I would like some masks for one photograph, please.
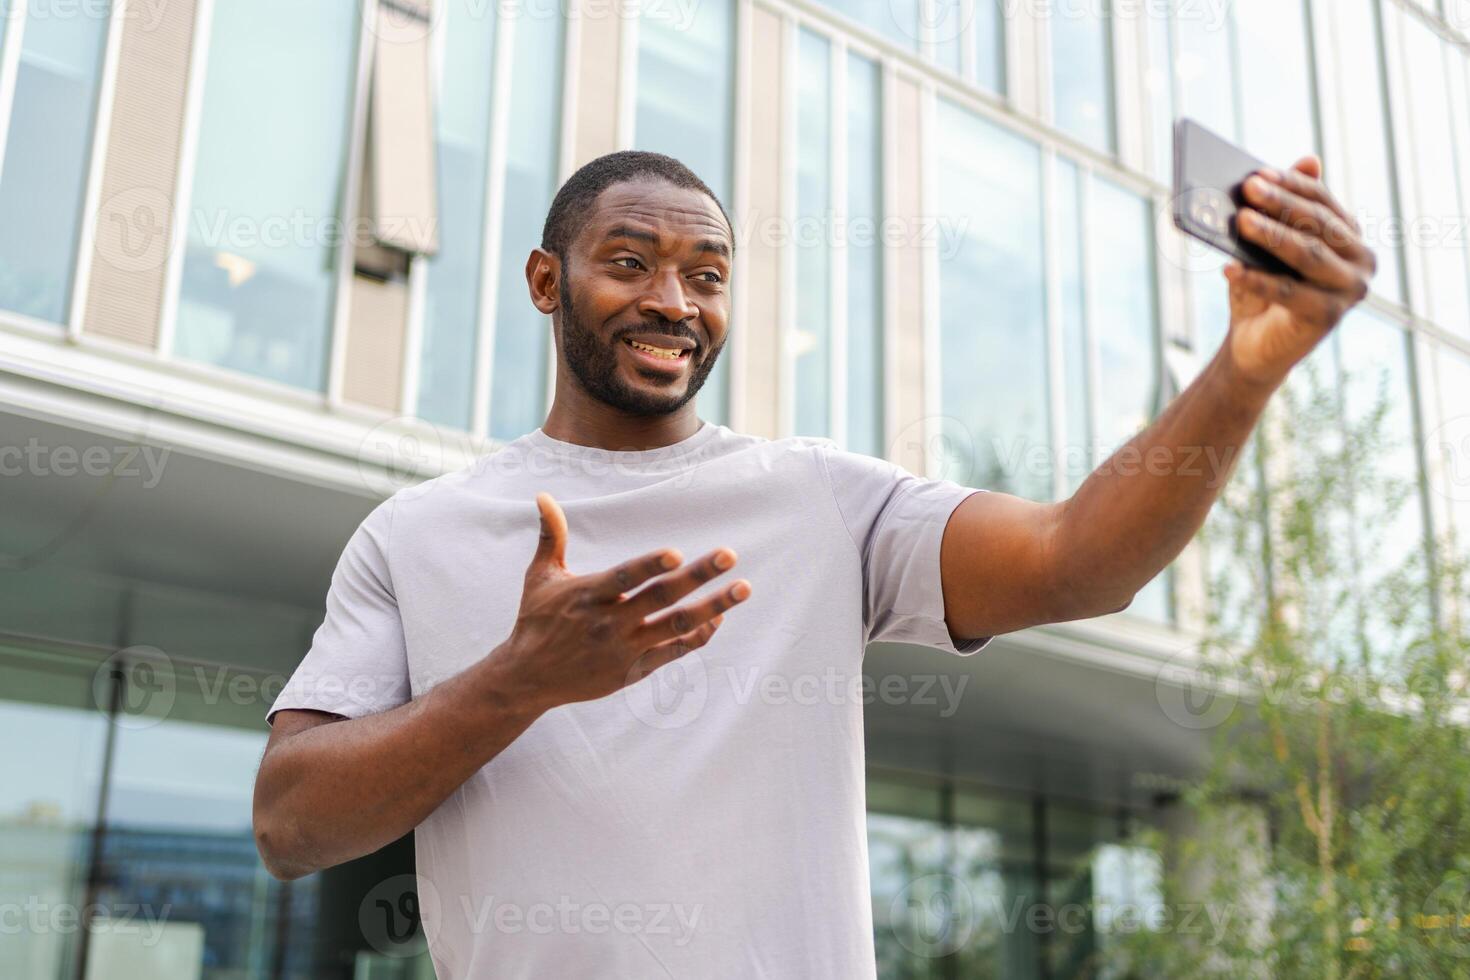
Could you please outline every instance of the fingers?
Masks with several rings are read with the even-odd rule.
[[[619,599],[623,593],[631,591],[650,579],[677,567],[682,561],[682,554],[676,549],[661,549],[623,563],[603,572],[587,576],[588,597],[594,601],[607,602]]]
[[[1280,184],[1275,184],[1259,176],[1252,176],[1244,184],[1246,200],[1257,210],[1311,236],[1320,238],[1339,255],[1350,263],[1361,264],[1372,270],[1376,269],[1376,260],[1371,250],[1362,242],[1359,231],[1328,205],[1301,195]]]
[[[717,616],[689,632],[649,648],[635,663],[629,674],[629,683],[640,680],[661,667],[703,646],[713,637],[723,620],[723,616]]]
[[[737,556],[730,548],[718,548],[675,572],[671,572],[653,580],[643,589],[625,601],[625,611],[636,618],[638,622],[684,597],[734,566]]]
[[[690,605],[673,609],[644,623],[634,634],[634,644],[646,644],[650,646],[682,636],[720,615],[725,611],[749,598],[751,591],[750,582],[741,578],[728,587]]]
[[[1330,248],[1323,239],[1300,231],[1260,211],[1248,208],[1240,210],[1237,221],[1242,238],[1259,245],[1297,271],[1313,285],[1354,296],[1355,300],[1367,295],[1367,277],[1363,270],[1346,260]]]
[[[1328,330],[1338,322],[1352,304],[1343,294],[1322,289],[1312,285],[1298,282],[1290,277],[1245,267],[1238,263],[1230,263],[1225,272],[1232,285],[1262,299],[1267,303],[1275,303],[1287,308],[1300,320],[1319,330]]]
[[[1293,169],[1283,172],[1268,169],[1260,172],[1266,179],[1281,186],[1302,198],[1318,202],[1331,210],[1348,225],[1360,231],[1358,223],[1351,213],[1337,199],[1320,179],[1320,164],[1315,157],[1306,157],[1296,163]],[[1301,167],[1311,161],[1315,165],[1305,172]]]
[[[567,525],[564,513],[549,493],[539,492],[535,498],[540,518],[540,533],[536,550],[528,570],[565,569],[565,549],[567,534]]]

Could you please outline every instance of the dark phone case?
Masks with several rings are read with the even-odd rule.
[[[1252,267],[1298,279],[1302,278],[1294,269],[1254,243],[1240,240],[1236,213],[1244,205],[1243,182],[1251,174],[1266,167],[1265,163],[1191,119],[1179,118],[1174,125],[1174,176],[1172,210],[1176,227]]]

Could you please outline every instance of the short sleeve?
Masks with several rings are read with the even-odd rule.
[[[865,629],[868,640],[919,644],[966,656],[977,652],[989,643],[990,637],[966,639],[956,644],[946,624],[941,580],[940,549],[944,531],[952,512],[971,494],[983,491],[950,481],[921,478],[886,460],[841,450],[832,443],[818,443],[818,453],[839,512],[861,556]]]
[[[324,621],[316,631],[308,651],[267,712],[267,723],[272,723],[275,712],[285,709],[311,709],[355,718],[384,711],[408,701],[410,690],[403,627],[387,560],[394,500],[388,499],[365,518],[344,547],[333,574],[327,597]]]

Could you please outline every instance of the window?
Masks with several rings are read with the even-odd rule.
[[[174,340],[176,355],[237,370],[305,389],[324,389],[340,239],[341,188],[347,153],[359,17],[356,0],[332,0],[304,5],[285,0],[219,0],[214,7],[191,200],[186,203],[188,226]]]
[[[558,186],[563,64],[563,18],[521,15],[513,20],[515,61],[511,74],[501,246],[495,314],[495,335],[489,431],[495,439],[512,440],[542,425],[547,409],[551,329],[549,320],[530,303],[524,268],[530,251],[539,246],[546,213]],[[512,29],[508,19],[501,29]]]
[[[110,6],[91,4],[73,10],[70,17],[39,4],[22,20],[7,6],[0,27],[0,37],[8,31],[21,31],[19,60],[0,177],[0,307],[44,321],[63,324],[69,316],[104,47],[108,31]]]
[[[467,430],[471,427],[482,292],[481,274],[483,265],[496,24],[493,8],[482,7],[469,0],[452,0],[439,16],[443,18],[437,122],[437,168],[440,203],[440,251],[428,263],[417,414],[433,422]]]
[[[1174,58],[1179,103],[1175,110],[1181,115],[1189,116],[1233,142],[1239,139],[1235,100],[1235,75],[1231,49],[1232,26],[1225,7],[1174,0],[1172,8],[1175,33]]]
[[[1066,493],[1073,493],[1099,463],[1092,426],[1090,365],[1091,357],[1086,305],[1081,203],[1082,174],[1072,162],[1057,158],[1055,166],[1055,181],[1053,202],[1059,282],[1064,388],[1061,394],[1064,427],[1058,460],[1064,469]]]
[[[1403,302],[1402,255],[1398,236],[1392,233],[1398,218],[1383,71],[1383,55],[1379,32],[1377,0],[1340,0],[1329,7],[1343,69],[1338,72],[1339,99],[1344,106],[1353,107],[1350,125],[1340,127],[1344,140],[1344,159],[1328,161],[1329,183],[1344,179],[1342,198],[1359,214],[1366,239],[1378,254],[1379,266],[1373,285],[1376,292],[1397,302]]]
[[[1151,3],[1144,8],[1148,60],[1144,78],[1144,88],[1148,101],[1152,134],[1152,166],[1154,179],[1166,182],[1172,181],[1173,122],[1175,117],[1173,68],[1174,64],[1171,18],[1168,8]]]
[[[1005,92],[1005,35],[1004,0],[973,0],[973,36],[974,40],[976,84],[980,87],[995,93]]]
[[[1418,241],[1427,280],[1427,308],[1421,312],[1441,326],[1463,335],[1470,335],[1470,269],[1463,234],[1466,210],[1463,206],[1452,133],[1454,125],[1449,94],[1450,48],[1415,17],[1396,10],[1403,43],[1405,69],[1408,76],[1408,99],[1414,151],[1399,177],[1414,181],[1417,197],[1406,194],[1405,199],[1418,201],[1410,238]],[[1455,52],[1454,70],[1463,71],[1463,64]]]
[[[878,231],[883,216],[881,68],[878,63],[857,55],[847,56],[847,222],[853,233],[846,240],[847,278],[846,328],[847,392],[847,449],[876,456],[885,456],[883,369],[884,250]]]
[[[1038,450],[1049,446],[1044,266],[1040,190],[1040,155],[1036,145],[947,102],[939,101],[936,130],[936,196],[959,227],[955,251],[939,256],[941,412],[958,420],[968,432],[970,446],[949,448],[969,457],[944,464],[943,472],[964,475],[970,484],[1041,500],[1052,499],[1050,467],[1034,465]]]
[[[1113,152],[1113,60],[1105,0],[1095,0],[1085,4],[1064,4],[1051,12],[1051,62],[1053,66],[1053,117],[1058,129],[1105,153]]]
[[[1470,559],[1470,440],[1465,437],[1470,434],[1470,357],[1442,346],[1438,351],[1439,385],[1441,408],[1439,420],[1426,444],[1427,451],[1437,454],[1442,473],[1442,489],[1450,501],[1457,549],[1463,558]]]
[[[1148,201],[1105,180],[1096,179],[1091,182],[1090,211],[1084,218],[1093,275],[1089,281],[1089,327],[1097,353],[1097,414],[1094,425],[1101,455],[1109,454],[1135,436],[1152,419],[1159,394],[1158,337],[1153,258],[1152,211]],[[1170,620],[1169,573],[1164,572],[1138,593],[1128,612],[1159,621]]]
[[[794,434],[826,436],[831,434],[831,249],[829,240],[831,166],[831,141],[830,44],[820,36],[804,30],[800,33],[797,108],[795,262],[796,319],[788,342],[788,354],[794,361]]]
[[[893,44],[910,51],[918,51],[921,34],[921,16],[922,4],[927,0],[828,0],[827,5]]]
[[[1311,52],[1303,0],[1235,0],[1232,6],[1236,24],[1243,125],[1242,144],[1254,155],[1277,167],[1289,167],[1297,158],[1316,151]]]
[[[731,205],[734,103],[734,0],[708,0],[695,6],[693,17],[687,25],[661,17],[646,16],[638,21],[638,73],[634,147],[664,153],[681,160],[711,188],[728,209]],[[697,397],[700,416],[718,424],[728,420],[729,351],[727,347]]]
[[[1104,0],[1084,4],[1065,4],[1053,9],[1050,18],[1053,66],[1053,119],[1058,128],[1097,149],[1106,152],[1113,151],[1112,73],[1108,11]]]

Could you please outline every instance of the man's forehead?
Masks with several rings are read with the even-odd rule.
[[[714,238],[727,243],[730,239],[729,229],[719,208],[709,196],[697,190],[678,187],[662,182],[625,182],[608,187],[599,194],[594,207],[594,213],[584,228],[589,246],[594,248],[611,234],[623,229],[645,230],[654,233],[662,246],[674,245],[674,239],[689,237],[703,239]]]

